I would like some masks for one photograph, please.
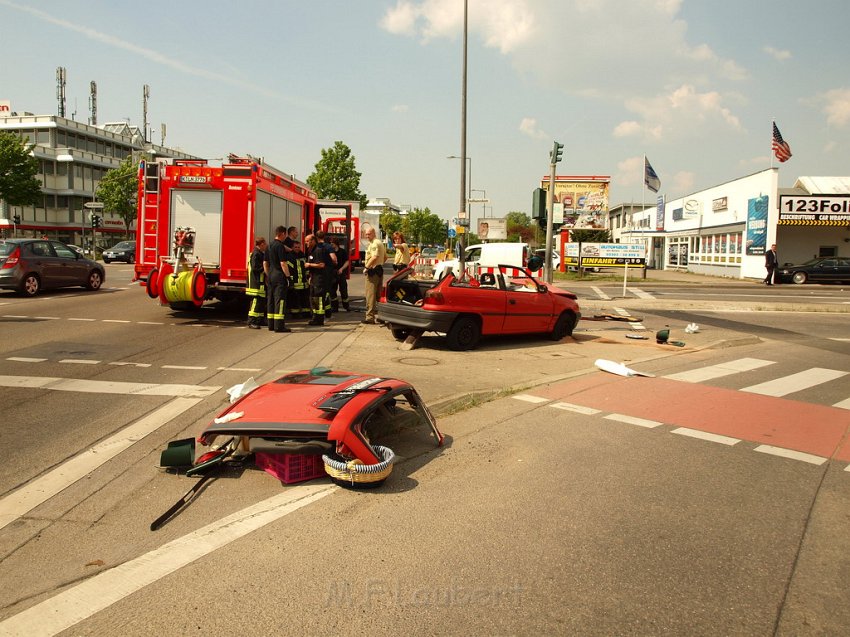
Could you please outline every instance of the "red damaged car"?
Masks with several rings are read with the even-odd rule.
[[[445,334],[449,348],[459,351],[471,350],[476,347],[482,336],[541,333],[556,341],[571,335],[581,315],[575,294],[543,283],[534,278],[527,269],[501,265],[492,272],[483,272],[476,277],[466,276],[459,280],[450,273],[437,282],[430,279],[416,278],[414,270],[409,268],[398,273],[387,282],[385,294],[378,306],[378,319],[388,324],[395,338],[402,340],[411,334],[429,331]]]

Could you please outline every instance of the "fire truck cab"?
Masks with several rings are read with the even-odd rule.
[[[256,238],[262,236],[271,242],[276,226],[297,227],[302,235],[319,227],[316,209],[317,196],[308,185],[256,158],[231,156],[220,166],[211,166],[204,160],[172,160],[142,161],[139,168],[139,180],[135,279],[145,286],[149,296],[174,309],[184,310],[202,306],[205,301],[215,299],[226,301],[244,296],[248,275],[248,261]]]

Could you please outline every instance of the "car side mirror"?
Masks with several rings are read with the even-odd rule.
[[[548,292],[548,287],[545,285],[538,285],[538,292],[540,293],[544,293]]]
[[[542,258],[536,255],[528,259],[527,265],[529,270],[538,270],[543,267],[544,263]]]

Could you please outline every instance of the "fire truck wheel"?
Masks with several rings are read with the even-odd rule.
[[[160,290],[159,283],[159,272],[157,268],[153,268],[148,275],[146,286],[147,295],[152,299],[156,299],[159,295]]]

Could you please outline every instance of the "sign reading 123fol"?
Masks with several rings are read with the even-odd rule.
[[[850,195],[811,195],[805,196],[783,195],[780,196],[778,225],[841,226],[850,225]]]

